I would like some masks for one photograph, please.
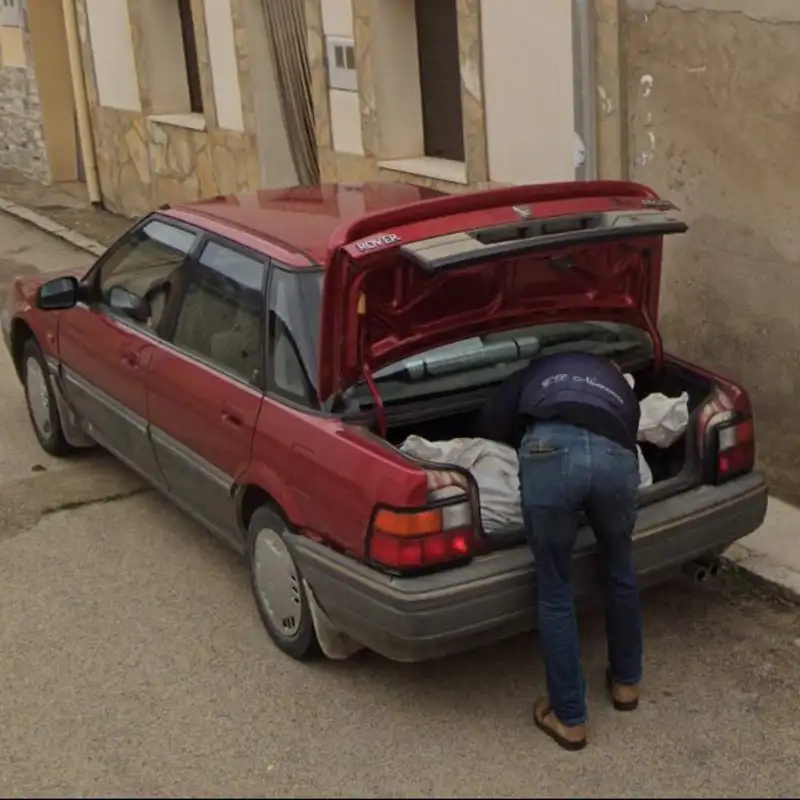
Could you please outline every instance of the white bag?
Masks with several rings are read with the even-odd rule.
[[[483,530],[488,534],[523,527],[518,470],[518,456],[514,449],[503,444],[480,438],[459,438],[448,441],[431,442],[413,434],[400,447],[401,451],[419,459],[436,463],[449,464],[469,470],[477,483],[480,494],[480,507]]]
[[[638,464],[639,468],[640,482],[639,487],[643,488],[651,486],[653,483],[653,477],[652,472],[642,452],[641,448],[637,445]]]
[[[688,393],[684,392],[677,398],[670,398],[660,393],[654,393],[643,399],[640,403],[641,415],[637,440],[651,443],[661,448],[667,448],[674,444],[685,432],[689,423]]]

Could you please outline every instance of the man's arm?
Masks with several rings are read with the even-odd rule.
[[[495,390],[484,406],[479,417],[477,436],[495,441],[517,448],[519,444],[520,421],[519,412],[519,401],[527,370],[523,368],[510,376]]]

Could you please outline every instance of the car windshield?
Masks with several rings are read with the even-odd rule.
[[[495,383],[525,365],[531,358],[568,351],[589,353],[611,357],[638,360],[653,357],[653,341],[648,333],[634,326],[612,322],[587,320],[526,327],[480,337],[472,337],[421,353],[390,365],[375,373],[375,379],[384,402],[393,402],[424,395],[445,393]],[[361,405],[370,401],[368,388],[363,383],[353,387],[348,399]]]

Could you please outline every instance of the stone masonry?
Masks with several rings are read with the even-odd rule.
[[[26,30],[25,37],[25,46],[28,57],[28,67],[0,67],[0,168],[9,168],[17,170],[27,176],[46,183],[51,179],[43,132],[40,101],[35,73],[30,55],[30,40]],[[0,65],[3,60],[0,53]]]

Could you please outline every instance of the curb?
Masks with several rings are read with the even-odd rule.
[[[793,603],[800,603],[800,573],[783,565],[764,553],[740,543],[735,543],[720,557],[734,571],[745,576],[761,587],[778,594]],[[44,215],[0,197],[0,210],[80,249],[99,257],[107,250],[106,246],[58,223]]]
[[[30,209],[0,197],[0,211],[4,212],[68,243],[77,248],[97,256],[104,254],[107,249],[106,246],[58,223],[49,218]]]
[[[731,568],[735,572],[743,575],[761,588],[776,593],[784,599],[794,603],[800,603],[800,573],[779,563],[768,555],[747,547],[742,544],[738,543],[733,545],[723,554],[722,558]]]

